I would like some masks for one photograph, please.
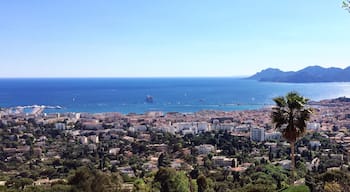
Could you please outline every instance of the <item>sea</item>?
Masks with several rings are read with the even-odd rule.
[[[312,100],[316,101],[346,96],[350,98],[350,83],[307,83],[303,84],[287,83],[262,82],[240,78],[230,78],[225,78],[6,78],[0,79],[0,107],[10,108],[20,106],[30,108],[37,105],[46,107],[45,113],[86,112],[90,113],[119,112],[124,114],[133,113],[144,113],[150,111],[175,112],[191,113],[203,110],[220,110],[225,111],[258,109],[270,106],[273,104],[272,98],[282,96],[291,91],[297,91],[302,95]]]

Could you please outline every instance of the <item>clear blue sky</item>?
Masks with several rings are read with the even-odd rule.
[[[333,66],[343,68],[350,65],[350,14],[341,8],[341,0],[224,0],[80,0],[2,0],[0,4],[0,77],[129,77],[200,76],[236,76],[249,75],[268,67],[279,68],[283,70],[297,70],[310,65]]]

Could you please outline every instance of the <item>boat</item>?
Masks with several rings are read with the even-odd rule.
[[[147,95],[145,101],[148,103],[153,103],[153,97],[151,95]]]

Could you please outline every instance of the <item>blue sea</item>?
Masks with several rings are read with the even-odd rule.
[[[236,78],[37,78],[28,79],[21,78],[19,79],[0,79],[0,107],[30,106],[34,105],[57,106],[63,107],[60,109],[46,109],[46,112],[88,112],[92,113],[105,112],[138,113],[143,113],[149,111],[178,112],[194,112],[202,110],[221,110],[225,111],[255,109],[261,108],[273,104],[272,98],[284,95],[290,91],[296,91],[305,96],[313,100],[318,100],[327,99],[345,96],[350,96],[350,83],[312,83],[304,84],[282,83],[261,82]],[[147,96],[152,98],[153,102],[146,101]]]

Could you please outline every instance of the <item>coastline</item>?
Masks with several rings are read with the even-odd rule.
[[[279,164],[279,170],[287,170],[290,162],[287,158],[289,145],[281,139],[281,135],[275,128],[270,118],[271,108],[263,108],[256,110],[234,111],[229,112],[214,110],[199,111],[194,113],[164,112],[154,111],[141,114],[130,113],[125,115],[120,113],[79,113],[27,114],[23,113],[15,114],[7,114],[2,111],[0,113],[0,123],[7,138],[20,138],[22,142],[26,137],[33,138],[33,148],[25,142],[15,147],[8,145],[2,145],[3,154],[9,159],[13,159],[19,156],[24,160],[19,165],[30,165],[31,159],[41,158],[46,167],[57,169],[51,162],[60,162],[56,159],[79,162],[100,168],[105,171],[111,170],[113,166],[104,166],[104,161],[92,161],[96,158],[90,154],[100,154],[99,160],[105,157],[112,158],[105,161],[121,168],[117,171],[124,174],[130,174],[130,178],[137,178],[138,170],[134,171],[130,168],[137,163],[130,164],[129,159],[136,159],[139,164],[147,168],[147,172],[156,172],[160,170],[157,166],[158,161],[162,153],[169,151],[168,156],[172,168],[182,171],[190,172],[196,165],[203,166],[205,162],[201,151],[210,154],[214,154],[213,159],[219,159],[212,162],[216,166],[211,169],[219,172],[224,167],[242,173],[256,165],[256,160],[266,159],[267,166]],[[342,98],[314,102],[310,105],[315,106],[315,111],[307,125],[307,144],[297,148],[299,149],[319,151],[320,159],[324,156],[328,159],[328,155],[341,158],[342,162],[350,152],[350,138],[344,135],[350,126],[350,98]],[[333,151],[329,153],[331,149],[338,149],[337,147],[329,148],[322,144],[325,140],[338,146],[343,145],[345,151]],[[283,150],[284,157],[279,157],[266,148]],[[196,161],[188,161],[181,153],[196,157]],[[59,175],[59,179],[67,179],[68,171]],[[314,160],[305,158],[307,165],[311,165]],[[31,158],[25,159],[32,150],[34,154]],[[313,149],[311,144],[318,145],[318,150]],[[247,156],[243,162],[239,160],[241,156]],[[124,162],[118,161],[120,157],[126,157]],[[10,169],[17,171],[19,166],[14,166]],[[177,162],[187,163],[185,167]],[[100,146],[104,146],[106,150],[101,150]],[[5,161],[6,165],[10,165],[10,161]],[[219,142],[216,146],[218,139],[226,142]],[[343,163],[336,167],[341,169]],[[204,138],[212,138],[208,140],[201,140]],[[32,181],[39,183],[40,179]],[[312,167],[308,166],[308,170],[312,170]],[[265,136],[256,136],[257,133]],[[227,149],[236,149],[231,152]],[[47,179],[47,182],[55,181]],[[24,167],[29,170],[30,166]]]
[[[5,113],[9,115],[14,114],[30,115],[51,114],[74,114],[78,113],[87,114],[111,114],[116,113],[124,115],[128,115],[132,114],[143,115],[150,113],[161,113],[165,114],[169,113],[190,114],[194,114],[206,112],[222,112],[226,113],[235,112],[260,111],[270,110],[273,106],[273,104],[235,104],[213,105],[214,106],[257,106],[257,108],[247,109],[222,110],[218,109],[204,109],[196,111],[190,111],[186,112],[180,111],[171,111],[151,110],[140,113],[135,112],[123,113],[119,111],[107,111],[95,112],[73,111],[68,111],[60,112],[60,110],[65,108],[59,105],[55,106],[45,105],[38,105],[34,104],[34,105],[19,106],[11,107],[4,107],[0,108],[2,113]],[[343,103],[350,103],[350,98],[344,97],[333,98],[331,99],[326,99],[318,101],[309,101],[309,105],[316,108],[321,107],[327,107],[342,106]],[[55,111],[49,111],[53,109]],[[187,106],[192,106],[191,104]]]

